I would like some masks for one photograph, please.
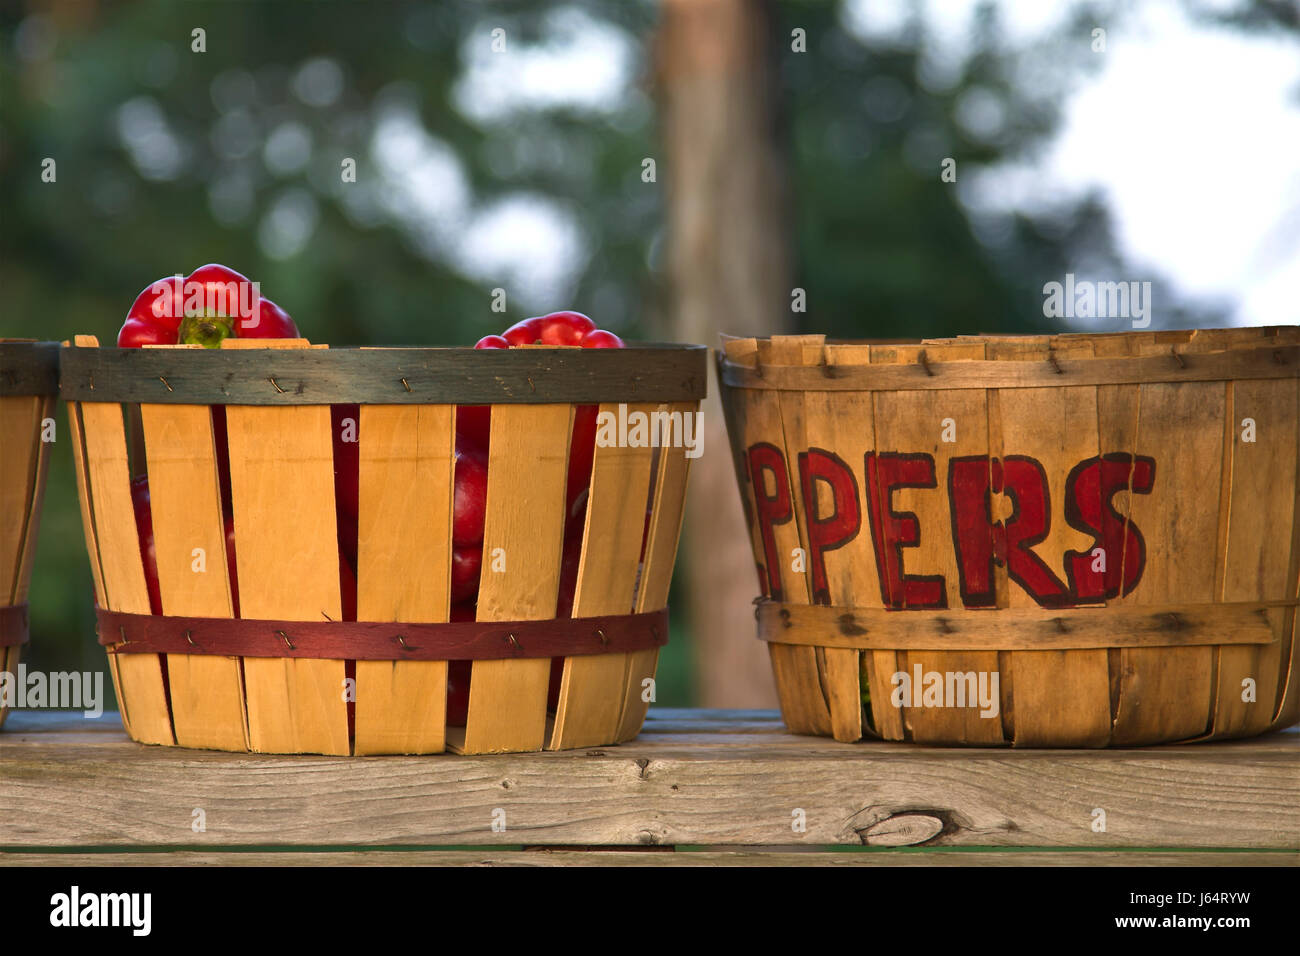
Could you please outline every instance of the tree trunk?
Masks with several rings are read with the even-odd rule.
[[[790,320],[791,291],[783,157],[778,142],[770,7],[752,0],[664,0],[656,48],[656,86],[666,170],[671,329],[674,340],[718,345],[718,334],[766,335],[785,330]],[[759,591],[754,563],[714,381],[704,408],[704,455],[692,463],[682,554],[690,628],[696,655],[699,704],[708,707],[772,707],[777,703],[768,655],[756,637],[751,602]]]

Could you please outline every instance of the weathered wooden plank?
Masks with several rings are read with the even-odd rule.
[[[1300,860],[1300,855],[1290,851],[1253,850],[1163,851],[1049,851],[990,849],[986,850],[844,850],[775,851],[753,848],[730,850],[686,850],[671,848],[644,850],[576,850],[547,847],[528,847],[524,849],[319,851],[252,852],[242,851],[186,851],[114,853],[17,853],[0,851],[0,866],[51,867],[211,866],[267,867],[282,866],[395,866],[540,867],[563,866],[707,867],[806,867],[811,866],[860,867],[1006,867],[1029,866],[1096,867],[1294,867]]]
[[[864,840],[914,833],[936,846],[1300,848],[1300,734],[1289,732],[1241,741],[1102,751],[948,749],[870,742],[854,744],[761,731],[728,735],[725,717],[667,712],[678,732],[660,733],[654,710],[640,739],[618,747],[497,757],[350,758],[217,753],[143,747],[79,717],[19,711],[0,740],[0,846],[438,846],[475,844],[672,845],[721,846],[862,845]],[[205,809],[209,829],[196,835],[189,826],[195,806]],[[774,715],[748,715],[740,723],[778,725]],[[1106,833],[1091,830],[1097,807],[1107,812]],[[806,832],[792,831],[793,811],[804,810]],[[917,817],[937,818],[944,826],[932,835]],[[494,810],[505,811],[506,830],[493,832]]]

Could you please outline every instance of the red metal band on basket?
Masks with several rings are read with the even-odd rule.
[[[473,660],[556,657],[630,652],[666,645],[668,633],[668,608],[652,612],[609,616],[506,622],[403,623],[352,622],[315,622],[186,617],[119,613],[97,608],[99,642],[111,653],[170,653],[244,657],[366,660]]]
[[[21,605],[0,607],[0,648],[15,646],[27,643],[29,638],[28,604]]]

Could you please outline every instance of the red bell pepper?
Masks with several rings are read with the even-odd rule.
[[[456,413],[456,430],[458,439],[462,436],[466,438],[473,444],[483,449],[489,448],[491,405],[458,406]],[[509,341],[501,336],[488,334],[475,344],[474,349],[502,349],[511,347]]]
[[[183,278],[176,276],[155,281],[137,296],[117,337],[118,347],[133,348],[153,344],[197,344],[217,349],[225,338],[298,338],[300,333],[291,317],[275,303],[260,295],[260,287],[239,273],[219,264],[208,264]],[[340,429],[335,430],[336,507],[339,528],[341,601],[344,620],[355,620],[356,586],[355,578],[358,444],[340,441]],[[214,439],[223,511],[226,553],[235,617],[240,616],[236,568],[225,407],[212,406]],[[131,491],[152,613],[162,613],[147,478],[142,476],[132,481]],[[355,405],[332,408],[334,420],[350,416],[359,422],[359,410]]]
[[[118,335],[117,345],[126,349],[151,344],[197,344],[217,349],[224,338],[295,338],[299,335],[296,325],[286,312],[269,299],[260,296],[260,286],[239,273],[222,265],[208,263],[186,277],[175,276],[157,280],[137,296]]]

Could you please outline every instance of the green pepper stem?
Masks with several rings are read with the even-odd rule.
[[[213,349],[220,348],[222,341],[234,334],[232,319],[225,317],[214,317],[206,316],[188,316],[183,319],[179,328],[178,343],[183,344],[196,344]]]

